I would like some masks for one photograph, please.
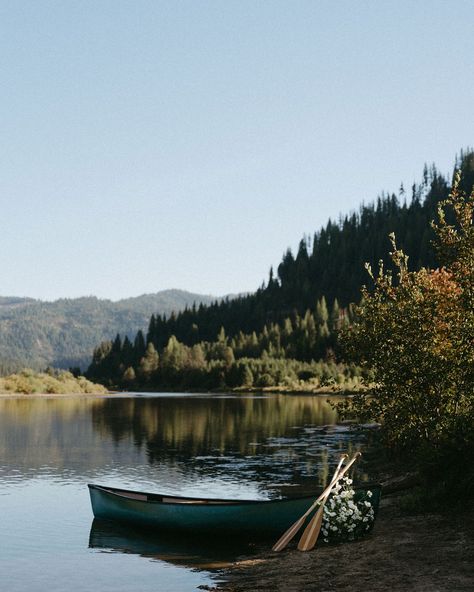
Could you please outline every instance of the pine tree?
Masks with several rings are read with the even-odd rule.
[[[152,342],[149,342],[147,346],[145,354],[140,361],[139,368],[139,376],[149,381],[152,376],[157,370],[159,366],[159,356]]]
[[[316,317],[319,326],[328,322],[329,316],[327,306],[326,299],[323,295],[318,301],[316,307]]]
[[[136,335],[133,346],[136,359],[140,359],[144,356],[146,349],[146,345],[144,336],[142,330],[139,330]]]
[[[340,318],[341,312],[337,298],[335,298],[333,304],[331,312],[331,330],[333,331],[338,329],[339,327]]]
[[[122,378],[123,382],[130,386],[135,382],[136,378],[136,376],[134,368],[130,366],[125,371]]]
[[[254,377],[252,372],[248,365],[244,364],[242,368],[243,368],[242,376],[241,381],[241,386],[249,387],[253,386],[254,382]]]

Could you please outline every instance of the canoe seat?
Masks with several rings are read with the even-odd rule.
[[[162,497],[161,500],[164,503],[186,504],[197,505],[216,505],[220,504],[225,505],[231,505],[239,502],[237,501],[233,501],[210,499],[190,499],[175,497]]]
[[[210,500],[200,499],[188,499],[172,497],[162,497],[162,502],[165,503],[170,503],[191,504],[208,504]]]
[[[148,495],[139,493],[129,492],[120,493],[116,492],[110,492],[123,497],[139,500],[142,501],[148,501]]]

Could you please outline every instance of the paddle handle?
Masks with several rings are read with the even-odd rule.
[[[336,484],[345,474],[361,455],[361,453],[359,452],[354,455],[354,456],[349,462],[341,471],[337,470],[337,477],[333,478],[331,482],[310,507],[304,515],[305,519],[314,508],[325,498],[329,495],[333,488]]]

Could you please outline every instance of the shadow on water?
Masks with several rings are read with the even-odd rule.
[[[167,562],[174,565],[197,569],[211,570],[223,568],[229,566],[241,555],[249,555],[257,553],[257,544],[240,539],[227,537],[225,541],[220,538],[213,540],[208,534],[182,535],[175,535],[169,532],[157,534],[153,531],[112,522],[95,518],[92,523],[89,538],[89,548],[102,550],[104,552],[118,552],[128,554],[134,554],[148,559]]]

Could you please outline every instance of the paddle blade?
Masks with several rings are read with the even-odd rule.
[[[308,524],[298,544],[298,549],[301,551],[308,551],[312,549],[315,545],[321,529],[323,517],[324,509],[324,503],[318,510],[314,516]]]
[[[305,514],[292,525],[282,536],[275,544],[272,548],[273,551],[279,551],[283,550],[294,537],[304,523],[307,514]]]

